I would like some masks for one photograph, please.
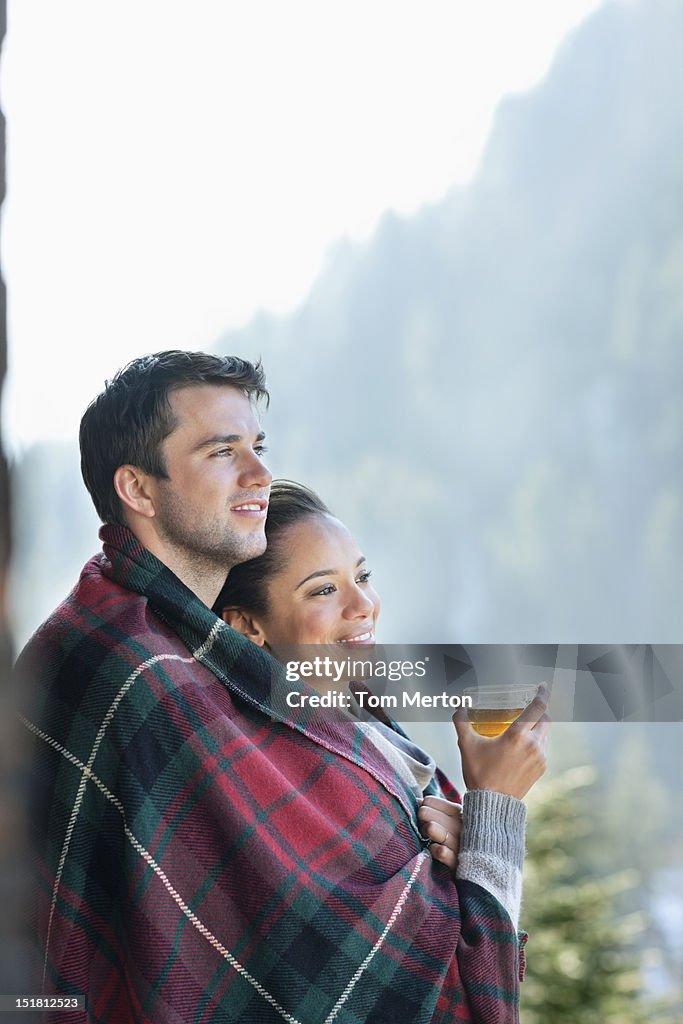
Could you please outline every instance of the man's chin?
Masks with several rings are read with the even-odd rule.
[[[265,552],[267,545],[265,534],[261,533],[260,535],[253,536],[245,539],[243,544],[239,546],[233,554],[233,564],[238,564],[255,559]]]

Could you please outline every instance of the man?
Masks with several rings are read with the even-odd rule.
[[[219,620],[210,609],[231,567],[262,552],[270,480],[255,406],[268,396],[261,368],[236,358],[172,351],[136,360],[114,377],[83,416],[80,435],[83,476],[102,521],[103,553],[87,563],[73,592],[36,633],[19,659],[18,670],[35,699],[24,720],[35,741],[34,819],[38,857],[38,917],[45,993],[86,995],[86,1009],[54,1015],[61,1022],[166,1024],[172,1022],[377,1022],[477,1021],[498,1024],[516,1021],[520,947],[512,920],[491,892],[432,863],[418,828],[416,796],[375,748],[331,723],[288,720],[274,695],[284,683],[277,662]]]

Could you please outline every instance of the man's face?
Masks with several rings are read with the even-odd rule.
[[[261,554],[267,545],[264,530],[269,492],[272,476],[261,460],[264,436],[249,399],[235,387],[218,385],[193,385],[173,391],[168,398],[177,424],[161,447],[169,479],[151,479],[150,486],[154,503],[156,528],[161,541],[186,558],[195,557],[203,563],[212,563],[225,569]]]

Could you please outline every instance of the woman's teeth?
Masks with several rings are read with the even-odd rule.
[[[356,643],[364,641],[373,637],[372,631],[369,631],[362,634],[350,638],[342,639],[335,642],[342,644],[351,643]]]

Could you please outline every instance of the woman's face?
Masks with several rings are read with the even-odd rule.
[[[262,641],[271,646],[282,644],[338,644],[342,647],[373,644],[375,640],[375,626],[381,602],[370,582],[370,571],[354,539],[343,524],[330,515],[314,515],[294,524],[277,538],[284,567],[269,580],[266,588],[268,613],[258,618]]]

